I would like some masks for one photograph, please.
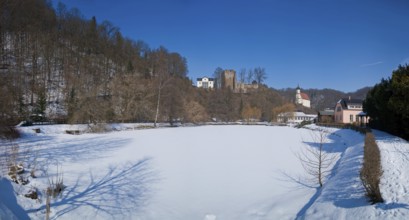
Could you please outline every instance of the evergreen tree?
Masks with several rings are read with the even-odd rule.
[[[392,78],[388,79],[382,79],[380,83],[375,85],[369,92],[363,104],[364,110],[370,118],[370,127],[382,130],[409,140],[409,65],[405,66],[399,66],[392,74]]]

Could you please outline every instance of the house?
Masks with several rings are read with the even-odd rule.
[[[200,88],[209,89],[213,89],[214,87],[214,79],[212,78],[204,77],[202,78],[197,78],[197,87]]]
[[[319,111],[318,116],[318,117],[317,121],[321,123],[333,123],[334,121],[334,109],[330,109],[328,108],[322,111]]]
[[[284,113],[280,113],[277,118],[277,122],[282,123],[300,123],[304,121],[314,121],[317,117],[317,115],[311,114],[306,114],[303,112],[286,112]]]
[[[304,93],[302,93],[300,88],[301,87],[297,86],[296,91],[295,102],[297,105],[301,105],[305,107],[309,108],[311,107],[310,103],[310,99],[308,95]]]
[[[359,99],[351,99],[351,97],[347,98],[345,98],[341,99],[336,103],[334,115],[334,119],[335,123],[342,123],[347,124],[345,123],[364,125],[368,122],[368,119],[366,115],[362,110],[363,110],[363,101]]]
[[[236,85],[236,90],[233,92],[238,93],[248,93],[254,91],[256,91],[259,87],[258,83],[255,81],[253,81],[252,84],[238,83]]]

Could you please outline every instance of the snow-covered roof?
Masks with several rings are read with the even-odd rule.
[[[284,116],[293,115],[295,117],[317,117],[317,115],[311,114],[306,114],[303,112],[286,112],[284,113],[280,113],[279,116]]]

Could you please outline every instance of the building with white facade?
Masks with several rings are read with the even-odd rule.
[[[204,77],[202,78],[197,78],[197,87],[200,88],[209,89],[213,89],[214,87],[214,79],[212,78]]]
[[[311,114],[306,114],[302,112],[286,112],[284,113],[280,113],[277,118],[277,122],[282,123],[300,123],[304,121],[314,121],[317,117],[317,115]]]
[[[308,95],[306,94],[301,92],[299,85],[296,89],[295,103],[299,105],[301,105],[305,107],[309,108],[311,107],[310,103],[310,99]]]

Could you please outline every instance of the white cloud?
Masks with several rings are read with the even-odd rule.
[[[363,64],[362,63],[361,67],[365,67],[378,65],[383,63],[383,61],[378,61],[378,62]]]

